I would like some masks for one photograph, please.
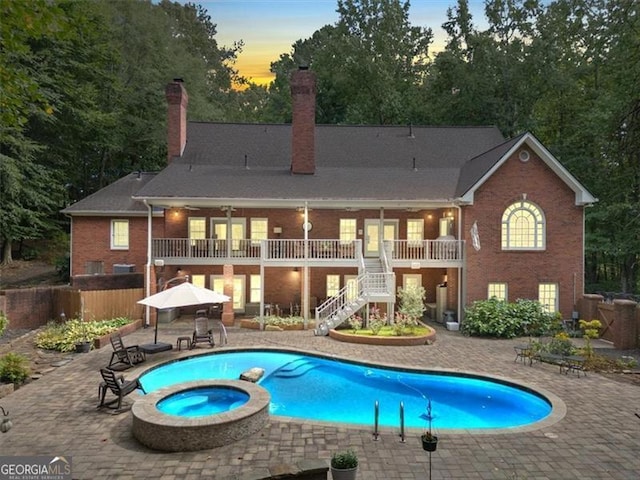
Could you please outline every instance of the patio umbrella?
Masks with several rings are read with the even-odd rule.
[[[145,298],[136,303],[160,309],[164,309],[207,304],[216,304],[230,301],[230,297],[219,293],[212,290],[196,286],[188,282],[184,282],[177,286],[173,287],[167,289]],[[149,353],[172,349],[171,344],[157,343],[158,321],[156,321],[154,339],[154,344],[146,345],[140,347]]]

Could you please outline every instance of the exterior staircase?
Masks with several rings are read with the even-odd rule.
[[[361,259],[360,273],[355,282],[344,286],[336,295],[330,298],[316,308],[316,317],[314,334],[318,336],[328,335],[329,331],[338,326],[370,302],[395,302],[395,275],[389,267],[384,254],[379,258]]]

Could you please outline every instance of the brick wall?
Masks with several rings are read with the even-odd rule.
[[[36,288],[14,289],[4,291],[4,306],[3,310],[6,314],[9,320],[9,324],[8,328],[12,330],[23,329],[34,329],[46,324],[49,321],[57,317],[57,313],[53,312],[55,289],[64,287],[45,287],[41,288]]]
[[[129,217],[129,250],[111,250],[111,219],[123,217],[74,217],[72,224],[72,256],[71,275],[75,276],[87,273],[86,268],[87,261],[104,261],[104,273],[108,274],[113,273],[113,265],[118,264],[135,265],[135,272],[143,274],[147,256],[147,217]],[[154,219],[157,224],[159,219]],[[161,230],[161,226],[156,227]]]
[[[563,317],[570,318],[574,305],[574,281],[576,299],[583,294],[583,208],[575,205],[575,194],[532,152],[528,162],[520,162],[517,152],[497,170],[478,190],[475,195],[474,205],[464,208],[462,231],[467,244],[467,276],[465,305],[487,298],[487,286],[489,282],[504,282],[508,284],[508,299],[513,302],[518,298],[538,299],[538,283],[557,283],[559,287],[559,309]],[[546,247],[545,251],[511,252],[501,250],[501,218],[506,207],[523,198],[524,193],[527,199],[540,207],[544,214],[546,223]],[[469,230],[477,220],[481,247],[480,251],[473,250]]]
[[[315,113],[316,75],[309,70],[301,69],[292,73],[291,78],[292,110],[292,161],[291,172],[297,174],[313,174],[315,170]]]
[[[165,89],[165,94],[168,105],[167,130],[168,152],[168,163],[175,157],[180,156],[186,142],[187,131],[186,126],[188,95],[183,85],[182,81],[175,81],[168,84]]]

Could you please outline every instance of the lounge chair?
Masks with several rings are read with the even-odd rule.
[[[116,375],[116,372],[107,368],[101,368],[100,371],[103,381],[99,387],[99,394],[100,402],[97,408],[105,407],[120,410],[123,398],[139,388],[144,393],[146,393],[144,389],[137,378],[133,380],[125,380],[122,375]],[[105,401],[107,390],[111,391],[117,398],[106,402]],[[117,403],[115,407],[112,406]]]
[[[111,359],[108,367],[113,370],[122,370],[133,367],[135,365],[143,362],[146,358],[145,353],[140,349],[138,345],[125,346],[119,333],[111,335],[110,339],[113,349]]]
[[[209,343],[209,345],[213,347],[215,343],[212,329],[209,328],[209,322],[208,318],[204,317],[196,317],[194,321],[194,329],[190,348],[194,349],[197,343]]]

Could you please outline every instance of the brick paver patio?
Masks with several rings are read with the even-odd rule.
[[[640,419],[634,415],[640,408],[640,388],[591,373],[585,376],[559,374],[557,367],[542,364],[531,367],[514,362],[516,340],[496,340],[474,339],[438,328],[438,339],[432,346],[392,347],[346,344],[323,337],[314,337],[311,331],[285,332],[264,332],[231,327],[228,348],[259,346],[293,348],[388,364],[467,371],[509,378],[549,392],[563,400],[567,414],[556,423],[533,431],[492,434],[447,433],[441,430],[438,450],[432,454],[431,479],[636,480],[640,479]],[[334,451],[347,447],[355,448],[360,458],[359,480],[408,480],[429,478],[429,456],[421,448],[418,431],[410,431],[404,444],[395,429],[383,429],[379,440],[373,441],[372,428],[356,428],[271,417],[267,426],[255,437],[210,450],[182,453],[159,453],[142,446],[131,435],[131,413],[127,412],[116,415],[96,409],[100,367],[107,364],[111,355],[111,347],[85,354],[75,354],[73,360],[0,400],[0,405],[10,412],[14,427],[8,433],[0,434],[0,455],[55,455],[72,457],[74,479],[233,479],[250,471],[282,463],[292,463],[307,459],[329,459]],[[179,321],[160,327],[160,340],[175,343],[177,336],[191,332],[191,321]],[[155,362],[190,354],[174,351],[152,357],[139,369],[124,372],[128,379]],[[127,345],[152,342],[153,331],[146,328],[124,338]],[[127,397],[130,404],[137,394]],[[198,353],[208,348],[200,345]]]

